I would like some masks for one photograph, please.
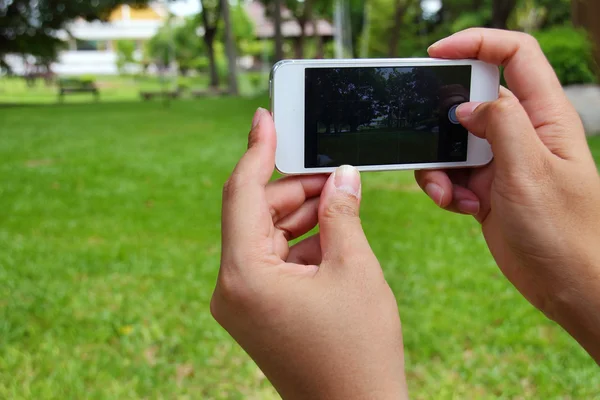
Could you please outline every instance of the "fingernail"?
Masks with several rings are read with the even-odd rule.
[[[255,113],[252,123],[252,129],[254,129],[259,123],[263,115],[267,110],[266,110],[263,108],[259,107]]]
[[[463,200],[459,201],[457,206],[459,211],[465,214],[472,215],[476,215],[478,214],[480,209],[480,205],[479,201],[473,200]]]
[[[469,102],[461,104],[459,106],[456,110],[456,114],[459,119],[466,118],[467,118],[472,115],[477,108],[483,103],[480,102]]]
[[[425,187],[425,191],[430,198],[439,206],[441,207],[443,201],[444,191],[440,186],[434,183],[428,183]]]
[[[357,198],[360,198],[361,192],[361,185],[360,174],[356,168],[348,165],[344,165],[336,169],[334,173],[334,184],[337,190],[351,195]]]

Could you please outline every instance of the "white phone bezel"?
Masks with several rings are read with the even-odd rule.
[[[470,101],[479,102],[492,101],[498,98],[499,80],[499,69],[495,66],[475,60],[451,60],[420,58],[411,59],[372,59],[340,60],[285,60],[278,63],[272,68],[270,84],[271,106],[277,133],[276,169],[283,174],[313,174],[334,172],[335,168],[305,168],[305,68],[372,67],[446,66],[467,65],[473,66],[470,92]],[[467,158],[467,162],[458,162],[356,166],[361,171],[409,170],[472,167],[487,165],[492,160],[493,155],[488,142],[469,133]]]

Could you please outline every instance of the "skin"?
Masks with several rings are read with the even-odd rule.
[[[498,101],[482,104],[468,103],[460,106],[457,112],[461,124],[477,136],[488,139],[496,159],[489,165],[481,169],[452,171],[416,171],[416,179],[419,184],[439,206],[451,211],[473,215],[481,224],[483,234],[490,250],[502,272],[532,304],[565,328],[596,360],[600,361],[600,303],[600,255],[597,245],[600,241],[600,179],[588,146],[580,118],[565,96],[559,81],[534,38],[523,33],[481,29],[473,29],[456,34],[433,45],[428,51],[432,57],[457,59],[474,58],[505,67],[504,74],[510,90],[502,88]]]
[[[248,149],[224,187],[223,198],[221,268],[210,308],[214,317],[254,359],[284,399],[407,399],[401,326],[396,302],[362,229],[359,216],[361,186],[359,173],[352,167],[343,166],[330,176],[291,177],[269,183],[274,167],[276,136],[273,121],[268,111],[258,109],[253,122]],[[478,170],[418,171],[415,178],[437,205],[453,212],[472,215],[479,221],[491,252],[503,273],[531,303],[564,327],[596,360],[600,362],[600,250],[597,245],[600,241],[600,179],[587,144],[580,119],[566,98],[553,71],[533,37],[513,32],[477,29],[460,32],[430,47],[431,57],[450,58],[475,58],[504,67],[509,89],[503,89],[498,101],[482,104],[467,103],[458,108],[457,114],[465,128],[490,142],[496,159],[489,165]],[[321,233],[292,246],[288,242],[308,232],[318,224]]]
[[[269,183],[274,169],[276,135],[272,116],[266,110],[258,110],[249,139],[249,148],[225,186],[223,194],[222,238],[222,261],[217,285],[211,304],[212,314],[251,356],[282,396],[287,399],[394,399],[407,398],[401,328],[396,301],[383,275],[381,268],[366,239],[359,218],[361,178],[353,167],[340,168],[331,176],[292,177]],[[321,233],[290,247],[288,242],[310,231],[319,222]]]

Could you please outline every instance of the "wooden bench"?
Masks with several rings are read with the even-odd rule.
[[[63,103],[65,95],[69,94],[86,93],[93,93],[95,101],[99,101],[99,91],[94,82],[87,81],[75,79],[64,79],[59,81],[59,101]]]
[[[193,90],[190,92],[192,96],[192,97],[197,98],[201,97],[218,96],[224,96],[230,93],[228,91],[224,89],[219,89],[209,88],[207,89],[203,89]]]
[[[144,91],[140,92],[141,99],[147,101],[151,100],[155,98],[159,98],[176,99],[180,97],[182,93],[180,90],[176,90],[178,91]]]

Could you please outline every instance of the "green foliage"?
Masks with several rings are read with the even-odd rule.
[[[454,20],[451,24],[451,32],[458,32],[469,28],[476,27],[485,26],[491,18],[491,10],[487,9],[479,11],[468,11],[463,13]]]
[[[206,29],[216,28],[221,20],[221,9],[220,0],[200,0],[202,10],[201,15],[203,19],[204,23]]]
[[[127,66],[135,62],[134,53],[135,53],[136,45],[135,41],[129,40],[116,40],[117,63],[117,67],[121,75],[122,74],[126,74]]]
[[[545,10],[545,18],[542,25],[542,28],[547,28],[553,26],[566,24],[571,21],[571,2],[576,0],[535,0],[536,3]]]
[[[390,40],[393,30],[397,28],[399,33],[398,52],[399,57],[414,57],[426,55],[426,50],[431,41],[431,31],[443,29],[443,33],[437,33],[438,37],[446,36],[450,31],[451,23],[434,20],[442,15],[428,16],[431,20],[425,18],[419,1],[403,0],[399,3],[396,0],[369,0],[371,5],[370,25],[368,52],[368,57],[388,57],[390,50]],[[396,24],[394,11],[399,4],[403,11],[400,25],[395,28]]]
[[[82,18],[88,21],[107,18],[111,11],[120,4],[141,5],[147,4],[148,0],[123,0],[67,1],[39,0],[34,1],[28,0],[13,0],[0,2],[0,59],[10,53],[34,55],[40,59],[43,64],[55,60],[63,42],[56,37],[55,32],[65,28],[66,24],[77,18]]]
[[[173,56],[179,67],[181,73],[185,75],[188,71],[193,70],[203,73],[209,73],[209,61],[205,41],[198,34],[203,27],[203,16],[199,15],[187,19],[183,24],[170,28],[166,26],[162,27],[157,33],[147,44],[146,52],[149,59],[164,67],[168,65],[170,57]],[[254,26],[241,5],[231,7],[231,14],[234,37],[240,55],[250,54],[258,56],[262,54],[262,43],[254,39]],[[226,79],[228,71],[224,48],[224,28],[222,24],[217,28],[214,45],[215,57],[218,75],[221,80]],[[215,10],[206,14],[211,23],[215,23]]]
[[[259,55],[263,51],[259,41],[255,39],[254,32],[254,25],[241,4],[238,5],[230,7],[231,18],[234,40],[236,44],[238,54],[245,55]],[[220,43],[225,43],[224,34],[224,25],[219,30],[216,38]]]
[[[163,67],[167,66],[169,63],[172,45],[171,34],[163,26],[150,40],[146,42],[146,47],[145,52],[149,60]]]
[[[237,48],[239,54],[259,55],[261,51],[260,41],[255,39],[255,28],[252,22],[242,6],[238,5],[231,8],[231,14],[233,33]]]
[[[200,60],[206,56],[205,46],[202,40],[198,35],[197,32],[199,28],[196,18],[188,18],[183,25],[176,27],[173,32],[173,42],[175,59],[179,66],[181,72],[185,74],[188,70],[197,68],[197,65]]]
[[[596,67],[593,58],[593,46],[585,32],[568,27],[554,27],[554,28],[536,33],[535,35],[563,85],[586,83],[596,82],[596,78],[594,72]]]
[[[197,33],[199,27],[197,18],[187,18],[184,23],[176,26],[165,25],[158,31],[156,35],[147,42],[146,52],[149,58],[160,66],[167,67],[172,56],[179,66],[180,70],[183,74],[192,69],[199,69],[206,57],[205,46],[202,39]]]

